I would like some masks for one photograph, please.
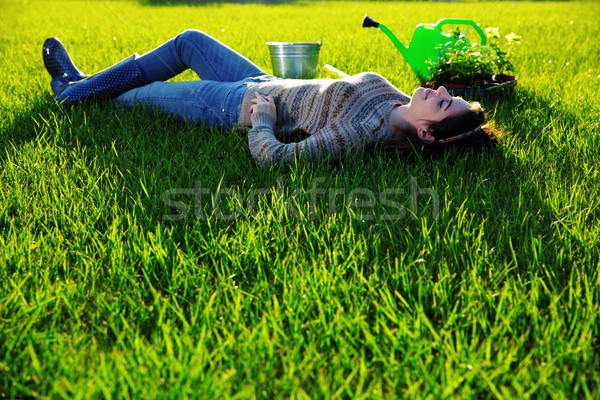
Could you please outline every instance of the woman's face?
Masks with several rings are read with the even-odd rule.
[[[407,107],[410,110],[408,115],[414,124],[419,122],[431,124],[442,120],[448,117],[460,114],[466,112],[471,106],[468,102],[460,98],[451,96],[442,85],[436,90],[420,87],[415,90],[411,100]]]

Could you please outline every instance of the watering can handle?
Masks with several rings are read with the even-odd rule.
[[[441,19],[436,23],[436,27],[440,28],[444,25],[449,24],[464,25],[468,25],[474,28],[474,29],[479,35],[481,39],[481,45],[486,45],[486,35],[484,32],[474,21],[466,19]]]

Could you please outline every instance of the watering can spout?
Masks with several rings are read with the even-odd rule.
[[[379,27],[379,23],[375,21],[367,14],[365,14],[362,25],[363,28],[369,27],[373,27],[377,28]]]
[[[397,38],[395,34],[388,29],[385,25],[375,21],[366,13],[363,20],[362,27],[365,28],[372,27],[377,28],[383,32],[393,43],[398,50],[400,51],[403,56],[407,59],[409,58],[408,49],[407,47],[403,45],[401,41]]]

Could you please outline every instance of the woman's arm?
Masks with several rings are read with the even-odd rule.
[[[345,152],[339,146],[335,145],[335,132],[329,127],[324,128],[317,133],[299,142],[283,144],[274,137],[273,127],[266,124],[262,124],[253,127],[248,134],[248,139],[250,151],[253,157],[258,164],[266,167],[283,162],[286,166],[293,164],[296,158],[303,161],[317,162],[328,157],[330,161],[336,162],[340,160]]]
[[[318,132],[299,142],[285,144],[280,142],[274,135],[275,118],[267,113],[255,111],[252,116],[253,127],[248,134],[248,141],[251,154],[258,164],[266,167],[283,162],[286,165],[291,165],[297,157],[301,161],[317,162],[328,157],[330,161],[337,162],[352,146],[348,144],[348,135],[344,135],[342,130],[332,125],[328,125]]]
[[[250,101],[254,104],[250,108],[252,127],[248,134],[248,141],[251,154],[257,163],[262,166],[268,166],[282,162],[286,165],[293,164],[296,158],[303,161],[318,162],[327,158],[333,162],[338,162],[346,154],[368,143],[372,143],[376,138],[371,134],[373,129],[360,123],[356,125],[348,124],[348,121],[333,121],[315,133],[300,142],[284,144],[275,137],[274,132],[277,116],[275,104],[272,98],[263,96],[257,94],[255,99]],[[358,130],[352,129],[352,125],[358,128]]]

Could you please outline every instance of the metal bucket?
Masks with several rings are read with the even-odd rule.
[[[273,67],[274,75],[282,78],[305,79],[311,79],[315,77],[317,72],[318,60],[319,53],[322,42],[267,42],[270,52]]]

